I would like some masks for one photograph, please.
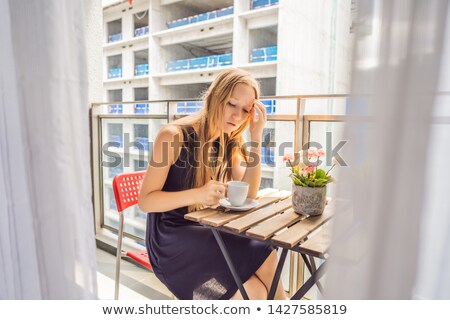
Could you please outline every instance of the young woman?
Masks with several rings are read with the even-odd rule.
[[[204,97],[204,107],[196,114],[175,121],[162,128],[155,141],[150,164],[147,170],[139,196],[139,206],[143,211],[148,212],[146,244],[151,264],[155,274],[178,299],[242,299],[228,266],[211,231],[197,223],[191,222],[184,219],[186,213],[209,206],[217,205],[220,199],[225,197],[226,181],[235,180],[249,182],[248,197],[255,198],[259,188],[261,172],[259,160],[263,128],[267,120],[265,106],[259,100],[259,84],[246,72],[239,69],[230,69],[220,73],[208,89]],[[276,269],[277,259],[276,251],[271,247],[261,242],[242,238],[225,233],[221,234],[250,299],[266,299]],[[251,135],[251,146],[249,156],[243,145],[243,133],[248,127]],[[284,290],[279,282],[275,298],[284,299]]]

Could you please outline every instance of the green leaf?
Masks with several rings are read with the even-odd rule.
[[[304,176],[299,176],[299,180],[301,180],[303,184],[306,184],[308,180],[308,178]]]
[[[315,187],[315,186],[314,182],[310,181],[307,181],[307,185],[310,187]]]
[[[327,176],[324,170],[320,169],[317,169],[316,174],[316,178],[319,179],[326,179],[327,177]]]

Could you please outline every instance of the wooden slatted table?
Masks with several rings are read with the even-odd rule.
[[[290,299],[301,299],[315,283],[322,292],[319,280],[323,276],[326,261],[316,268],[313,257],[327,259],[327,253],[330,243],[330,233],[325,223],[331,219],[334,210],[332,201],[327,205],[323,214],[319,216],[311,217],[299,215],[292,209],[291,193],[287,191],[279,191],[275,189],[263,189],[258,194],[259,205],[248,211],[242,212],[226,211],[223,207],[210,208],[186,214],[185,219],[199,223],[211,229],[227,262],[240,291],[245,299],[249,299],[242,283],[219,232],[226,232],[243,237],[260,240],[282,249],[282,251],[272,285],[267,299],[273,299],[275,292],[288,251],[290,250],[300,253],[311,274],[311,276]]]

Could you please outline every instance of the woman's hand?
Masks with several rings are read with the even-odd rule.
[[[251,138],[252,141],[260,142],[262,139],[263,128],[264,128],[267,121],[267,115],[265,106],[260,101],[255,99],[254,102],[253,106],[251,110],[251,114],[250,117],[251,117],[249,129],[250,130]],[[256,112],[258,112],[258,114],[256,117]]]
[[[227,185],[224,183],[212,180],[211,180],[202,187],[197,189],[198,191],[198,203],[209,206],[213,206],[218,204],[220,199],[224,198]]]

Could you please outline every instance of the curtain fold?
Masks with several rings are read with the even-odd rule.
[[[327,279],[327,299],[408,299],[421,296],[417,291],[417,282],[422,269],[420,262],[422,258],[421,246],[429,243],[422,230],[433,208],[426,207],[426,200],[430,187],[427,178],[429,165],[439,164],[429,149],[433,136],[431,132],[439,78],[443,64],[448,63],[441,60],[443,44],[450,35],[445,33],[448,8],[448,0],[408,0],[390,1],[386,0],[370,1],[358,1],[358,18],[355,36],[350,109],[351,121],[347,122],[344,139],[350,141],[342,155],[349,166],[341,169],[338,190],[338,204],[333,228],[334,232],[329,271]],[[445,180],[435,182],[444,190],[449,190]],[[449,250],[440,250],[439,255],[449,260]],[[448,218],[445,224],[432,227],[449,229]],[[363,105],[369,105],[368,110],[364,110]],[[436,277],[446,277],[442,272]],[[448,150],[448,145],[439,146]]]
[[[93,298],[97,296],[96,285],[95,233],[91,196],[90,161],[88,117],[88,90],[84,31],[83,1],[10,1],[0,0],[0,39],[1,43],[0,122],[1,127],[0,146],[0,222],[0,260],[0,299],[72,299]]]
[[[448,181],[450,181],[450,171],[448,167],[450,156],[450,147],[448,147],[450,140],[450,5],[448,6],[444,46],[441,61],[438,89],[433,110],[430,138],[427,154],[430,158],[426,171],[426,183],[428,187],[425,195],[423,215],[421,221],[421,236],[427,240],[421,242],[419,248],[419,262],[418,277],[414,291],[417,298],[438,299],[450,299],[450,252],[450,202]]]

